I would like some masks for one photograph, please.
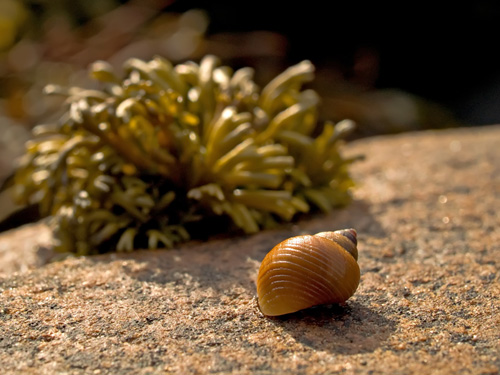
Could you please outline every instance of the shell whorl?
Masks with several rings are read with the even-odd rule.
[[[257,280],[257,288],[259,307],[264,315],[271,316],[287,314],[318,305],[343,302],[353,295],[359,283],[360,271],[357,262],[356,231],[351,229],[332,232],[322,232],[315,235],[308,235],[289,238],[274,247],[266,256],[262,262]]]
[[[357,244],[357,233],[355,229],[349,228],[351,229],[345,229],[332,232],[333,231],[321,232],[314,235],[326,238],[338,244],[352,255],[357,262],[358,257]]]

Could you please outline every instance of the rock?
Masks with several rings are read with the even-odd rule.
[[[34,224],[30,224],[6,232],[0,235],[0,277],[17,272],[24,272],[47,264],[55,255],[51,247],[51,243],[52,237],[49,228],[43,223],[38,223]]]
[[[499,374],[500,286],[498,272],[500,253],[499,211],[500,185],[500,125],[480,128],[433,131],[371,138],[354,142],[346,147],[346,154],[366,154],[366,161],[353,165],[352,171],[360,186],[354,191],[355,202],[346,209],[254,236],[187,244],[179,249],[65,259],[39,268],[34,260],[22,272],[21,262],[8,268],[0,282],[0,360],[4,374],[125,374],[281,373],[294,374],[342,373],[371,374],[389,373],[400,374]],[[288,236],[346,227],[357,228],[362,275],[359,290],[345,305],[318,307],[279,318],[266,318],[259,312],[255,297],[255,279],[261,259],[274,245]],[[34,233],[44,226],[40,224],[1,235],[3,262],[9,252],[19,254],[19,248],[32,249],[39,239]]]

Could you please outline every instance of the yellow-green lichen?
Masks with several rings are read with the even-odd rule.
[[[206,226],[212,231],[240,230],[251,233],[292,219],[315,208],[326,211],[349,202],[348,189],[353,185],[346,169],[350,161],[343,159],[338,152],[339,138],[353,126],[351,122],[317,124],[318,95],[312,90],[302,90],[303,84],[313,79],[314,67],[309,61],[304,61],[286,70],[261,90],[253,83],[253,69],[243,68],[233,72],[231,68],[221,65],[215,56],[207,56],[198,64],[190,62],[174,66],[167,60],[157,57],[148,62],[132,58],[124,65],[125,79],[118,78],[106,62],[95,62],[91,68],[91,76],[100,83],[100,89],[90,90],[74,88],[47,87],[47,93],[66,95],[68,108],[57,125],[39,125],[34,130],[34,139],[27,144],[27,150],[15,177],[15,192],[19,203],[38,203],[43,216],[50,216],[55,235],[55,246],[59,251],[86,254],[112,250],[129,251],[139,247],[168,247],[197,235]]]

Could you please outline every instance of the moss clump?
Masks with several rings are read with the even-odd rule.
[[[190,62],[174,66],[167,60],[157,57],[148,62],[132,58],[124,65],[125,79],[118,78],[106,62],[95,62],[89,72],[100,85],[98,90],[74,88],[47,87],[49,93],[66,95],[68,108],[57,125],[38,125],[15,177],[15,191],[19,203],[37,203],[43,215],[50,216],[55,234],[55,248],[61,251],[88,254],[112,250],[129,251],[139,247],[168,247],[197,235],[197,230],[210,223],[210,231],[241,230],[250,234],[286,221],[316,208],[326,212],[349,202],[348,189],[353,185],[346,169],[350,161],[343,159],[338,152],[339,138],[353,126],[351,122],[317,124],[318,95],[312,90],[302,90],[303,84],[313,79],[314,68],[310,62],[304,61],[286,70],[260,91],[253,79],[253,70],[245,67],[236,71],[221,65],[215,56],[207,56],[198,64]]]

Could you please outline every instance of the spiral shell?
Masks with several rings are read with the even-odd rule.
[[[333,232],[322,232],[315,235],[308,235],[293,237],[278,244],[267,254],[262,262],[257,279],[257,287],[258,301],[261,312],[267,316],[275,316],[291,313],[317,305],[344,302],[353,295],[357,288],[360,280],[360,271],[357,261],[357,235],[355,229],[346,229]]]

